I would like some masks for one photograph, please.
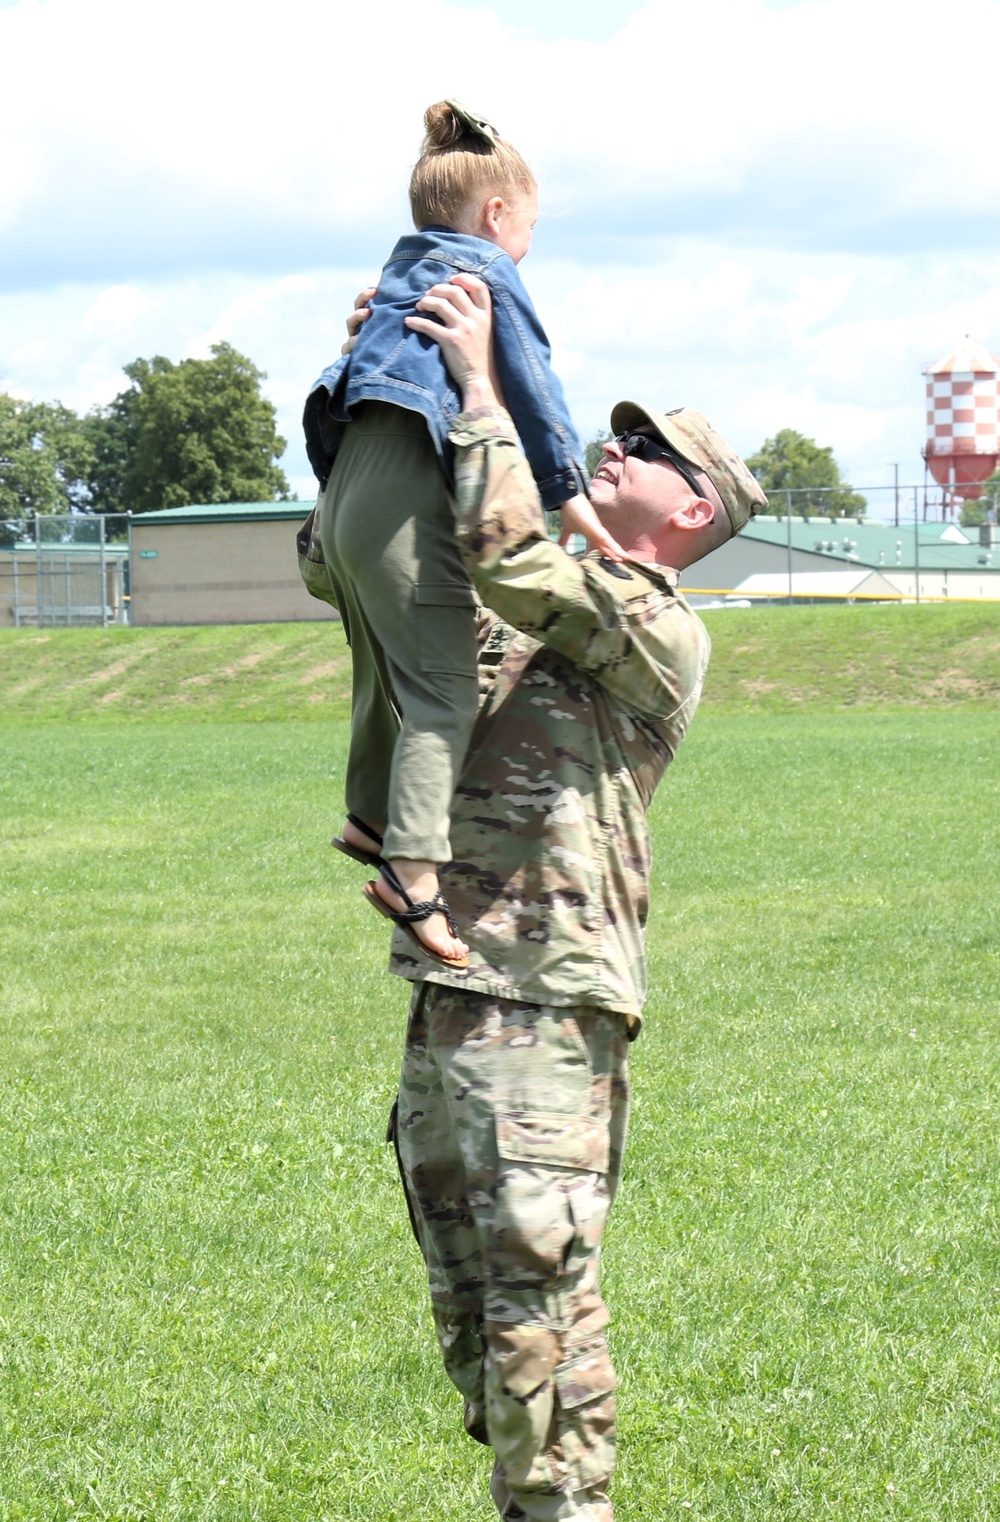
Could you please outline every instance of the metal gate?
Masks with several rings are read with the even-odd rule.
[[[0,624],[17,627],[102,626],[128,622],[128,542],[115,542],[117,533],[127,529],[127,520],[96,515],[38,515],[8,526],[7,545],[0,547]]]

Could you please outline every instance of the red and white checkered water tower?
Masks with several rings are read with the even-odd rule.
[[[936,363],[927,366],[923,372],[927,378],[927,440],[923,454],[934,481],[945,489],[946,506],[952,499],[979,499],[982,485],[996,469],[1000,458],[1000,359],[967,334],[963,341]]]

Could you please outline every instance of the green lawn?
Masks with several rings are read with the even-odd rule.
[[[418,1256],[383,1140],[405,1012],[405,989],[384,973],[386,930],[359,895],[364,874],[325,845],[339,814],[345,681],[336,629],[21,632],[0,638],[0,915],[0,1522],[216,1522],[488,1522],[482,1451],[461,1437],[459,1404],[436,1364]],[[1000,1405],[996,1132],[1000,1081],[997,616],[937,608],[725,611],[713,618],[716,686],[655,803],[656,884],[647,1029],[632,1054],[635,1106],[625,1180],[609,1233],[604,1272],[620,1378],[621,1465],[614,1492],[622,1522],[676,1517],[701,1522],[996,1518]]]

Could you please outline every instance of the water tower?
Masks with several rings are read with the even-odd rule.
[[[934,481],[944,489],[946,512],[956,498],[971,501],[980,497],[982,485],[995,470],[1000,459],[1000,359],[967,334],[963,341],[937,362],[924,368],[927,379],[927,440],[923,454]]]

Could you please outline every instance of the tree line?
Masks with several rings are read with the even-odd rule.
[[[863,513],[867,504],[863,496],[852,491],[842,477],[831,447],[818,445],[815,441],[791,429],[782,429],[772,438],[767,439],[758,451],[747,457],[746,463],[767,494],[775,496],[774,511],[784,511],[785,501],[779,494],[791,488],[796,494],[792,500],[792,511],[796,516],[857,517]],[[603,444],[613,436],[606,432],[595,435],[586,446],[586,464],[591,474],[600,460]]]
[[[278,463],[287,442],[277,434],[274,406],[260,393],[265,374],[227,342],[212,345],[209,359],[138,358],[123,369],[130,384],[109,403],[80,415],[58,402],[30,402],[0,392],[0,542],[11,542],[13,522],[36,514],[83,513],[117,514],[140,513],[190,504],[288,500],[288,482]],[[791,489],[794,515],[853,518],[864,513],[867,501],[844,481],[831,449],[791,429],[781,429],[746,460],[779,512],[784,506],[783,492]],[[987,483],[980,501],[963,503],[962,523],[975,524],[1000,504],[1000,471]],[[586,445],[586,467],[592,474],[610,433],[597,433]]]
[[[767,493],[774,497],[773,508],[780,512],[784,510],[783,491],[792,488],[791,508],[793,515],[807,517],[814,515],[833,517],[861,516],[867,506],[865,497],[852,491],[842,479],[831,448],[818,446],[814,441],[790,429],[784,429],[766,442],[758,452],[747,459],[747,463]],[[979,499],[961,501],[960,522],[967,527],[982,523],[991,507],[995,513],[1000,499],[1000,472],[996,472],[985,482]]]
[[[0,392],[0,520],[17,520],[29,515],[80,512],[105,514],[138,513],[190,504],[288,500],[288,481],[277,463],[287,442],[276,431],[275,408],[259,391],[265,374],[227,342],[213,344],[208,359],[139,358],[123,368],[130,384],[109,403],[79,415],[61,403],[29,402]]]
[[[783,514],[788,500],[784,494],[790,490],[792,515],[807,519],[813,516],[836,518],[861,517],[867,506],[866,498],[852,489],[843,479],[831,447],[818,445],[814,440],[791,429],[782,429],[746,459],[746,463],[772,501],[772,511]],[[980,498],[961,502],[960,521],[965,526],[977,526],[992,510],[994,523],[1000,510],[1000,473],[999,469],[985,482]],[[591,475],[600,461],[603,445],[613,437],[609,432],[599,432],[586,444],[586,466]]]

